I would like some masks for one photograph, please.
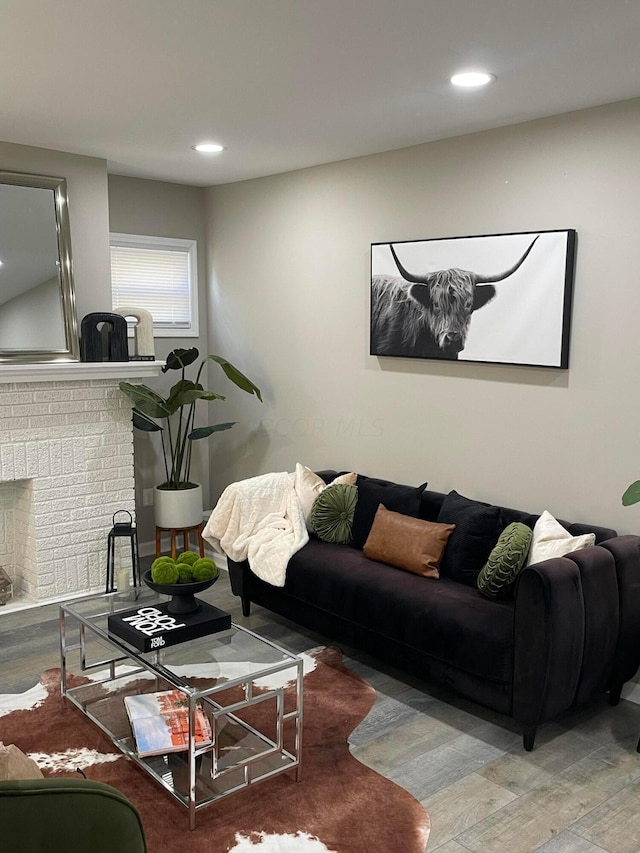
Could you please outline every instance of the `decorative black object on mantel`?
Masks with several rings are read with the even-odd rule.
[[[81,325],[80,356],[82,362],[128,362],[129,358],[127,334],[127,324],[125,318],[120,314],[109,312],[88,313],[82,320]]]
[[[133,577],[133,585],[137,588],[141,583],[140,578],[139,555],[136,525],[130,512],[126,510],[119,510],[112,516],[113,526],[108,535],[108,551],[107,564],[106,593],[112,592],[116,590],[121,591],[130,585],[130,578]],[[131,569],[122,566],[116,573],[115,564],[115,540],[119,537],[125,537],[130,540],[131,550]],[[120,514],[128,516],[128,521],[122,521],[116,522],[116,516]]]

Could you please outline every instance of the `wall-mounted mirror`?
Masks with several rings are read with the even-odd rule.
[[[5,172],[0,172],[0,363],[30,363],[60,361],[78,361],[79,345],[73,281],[71,248],[66,181],[60,178]]]

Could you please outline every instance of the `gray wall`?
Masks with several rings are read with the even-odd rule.
[[[224,416],[242,424],[219,438],[211,463],[211,488],[214,498],[231,481],[271,470],[293,470],[297,460],[312,467],[335,466],[415,484],[428,480],[432,488],[537,511],[546,509],[563,518],[609,524],[625,532],[639,529],[640,508],[623,509],[619,500],[628,483],[640,476],[640,405],[638,401],[640,288],[637,279],[640,101],[636,100],[397,151],[207,190],[210,351],[223,352],[263,387],[265,405],[234,395]],[[368,351],[370,242],[575,227],[578,241],[569,371],[370,357]]]
[[[207,330],[204,204],[204,189],[196,187],[111,175],[108,179],[109,211],[109,228],[113,232],[197,240],[199,293],[199,338],[155,338],[156,359],[164,359],[172,349],[197,347],[201,355],[207,355]],[[161,453],[159,436],[135,433],[134,448],[136,470],[136,504],[138,508],[139,537],[142,542],[150,542],[154,536],[153,508],[143,506],[143,490],[154,486],[166,479]],[[209,474],[208,442],[204,440],[196,443],[192,468],[192,478],[202,483],[204,504],[209,507]],[[146,383],[164,394],[179,378],[179,372],[170,371],[166,374]],[[199,424],[207,423],[207,404],[200,404]],[[195,378],[195,372],[188,371],[188,378]]]

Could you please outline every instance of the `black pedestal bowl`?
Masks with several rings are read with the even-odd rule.
[[[143,576],[144,581],[153,591],[172,597],[167,607],[168,612],[174,614],[185,614],[197,611],[200,606],[199,600],[195,598],[195,594],[203,591],[211,586],[217,581],[219,574],[210,579],[186,583],[164,584],[154,582],[151,577],[151,573],[148,569]]]

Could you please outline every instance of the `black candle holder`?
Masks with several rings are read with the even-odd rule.
[[[113,526],[108,535],[108,545],[106,593],[112,592],[116,590],[115,577],[115,540],[119,537],[127,537],[130,541],[133,584],[135,588],[141,584],[137,532],[136,525],[130,512],[125,509],[115,512],[112,518]],[[116,517],[119,513],[128,515],[128,521],[122,521],[116,522]]]

